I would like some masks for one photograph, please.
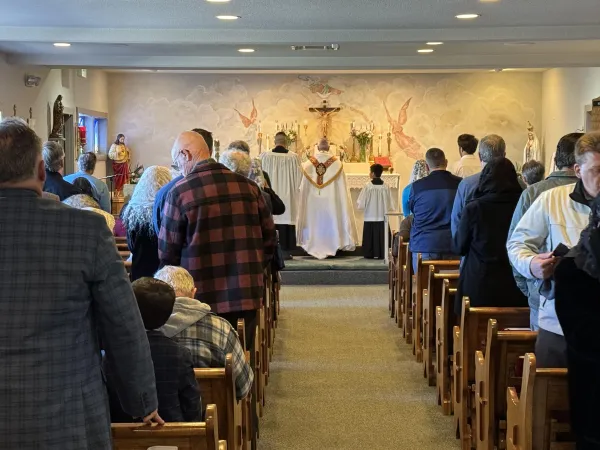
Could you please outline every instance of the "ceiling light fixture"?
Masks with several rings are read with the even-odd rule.
[[[435,46],[439,45],[443,45],[443,42],[427,42],[426,45]]]
[[[457,19],[461,19],[466,20],[479,18],[480,16],[480,14],[470,13],[466,13],[468,14],[460,14],[455,16]]]
[[[238,52],[243,53],[254,53],[255,51],[254,49],[250,48],[242,48],[238,49]]]
[[[236,20],[241,18],[241,16],[231,15],[219,15],[215,17],[220,20]]]
[[[69,47],[72,45],[69,43],[60,42],[58,43],[57,43],[52,44],[56,47]]]
[[[294,51],[318,50],[319,50],[330,51],[328,50],[338,51],[340,48],[339,44],[331,44],[329,45],[292,45],[291,48]]]
[[[231,1],[232,0],[206,0],[207,2],[214,3],[227,3]]]
[[[416,51],[418,51],[418,53],[431,53],[435,51],[432,49],[420,49]]]

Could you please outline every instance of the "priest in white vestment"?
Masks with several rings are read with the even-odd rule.
[[[285,204],[285,213],[273,217],[278,231],[280,245],[286,259],[291,259],[291,253],[296,247],[296,234],[297,206],[300,182],[302,177],[300,157],[287,149],[287,140],[285,132],[278,132],[274,138],[275,148],[270,152],[265,152],[260,155],[263,171],[270,180],[271,188]]]
[[[354,251],[358,241],[356,222],[342,162],[329,152],[329,145],[327,139],[322,139],[319,144],[317,154],[302,165],[303,178],[300,187],[298,210],[297,237],[298,244],[310,255],[319,259],[324,259],[330,256],[335,256],[338,250]]]

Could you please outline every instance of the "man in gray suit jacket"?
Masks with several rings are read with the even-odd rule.
[[[81,211],[42,197],[45,175],[40,139],[22,120],[13,118],[0,122],[0,449],[111,449],[110,421],[107,397],[101,370],[100,341],[117,374],[118,394],[124,410],[133,417],[139,417],[147,421],[163,422],[158,415],[154,371],[145,331],[126,272],[104,218],[92,212]]]

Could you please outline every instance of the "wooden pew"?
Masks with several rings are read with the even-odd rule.
[[[214,404],[220,412],[218,419],[219,434],[227,440],[228,449],[241,450],[243,446],[242,406],[242,401],[238,401],[236,397],[235,382],[233,374],[233,367],[232,354],[227,354],[225,368],[204,368],[194,369],[195,376],[199,387],[202,400],[205,404]]]
[[[421,254],[417,255],[416,273],[413,277],[412,306],[412,337],[413,353],[416,357],[417,362],[423,362],[423,342],[422,329],[423,299],[424,291],[428,285],[429,271],[429,266],[433,265],[439,268],[439,270],[457,270],[460,265],[460,260],[444,261],[446,260],[422,260]]]
[[[454,305],[457,293],[456,287],[451,287],[458,281],[445,279],[443,283],[442,291],[441,306],[436,307],[436,329],[435,333],[436,345],[436,384],[438,405],[442,407],[443,415],[451,415],[453,410],[452,395],[453,378],[452,373],[451,338],[451,331],[455,322]]]
[[[475,352],[475,402],[476,416],[474,425],[477,450],[494,450],[494,448],[506,448],[506,392],[509,386],[520,392],[523,355],[534,351],[537,332],[527,331],[499,331],[497,321],[489,318],[487,332],[487,340],[485,354],[481,351]]]
[[[436,382],[436,373],[434,363],[435,361],[434,356],[436,347],[435,320],[436,307],[441,306],[443,284],[444,278],[450,281],[451,287],[455,287],[459,276],[458,271],[458,267],[451,269],[447,267],[443,268],[438,265],[430,265],[427,288],[423,293],[422,332],[423,337],[422,342],[423,364],[424,369],[423,373],[428,382],[429,386],[435,386]]]
[[[155,424],[149,425],[137,423],[123,424],[112,424],[113,450],[146,450],[153,447],[168,446],[175,447],[179,450],[227,450],[226,441],[219,441],[217,407],[213,404],[209,404],[206,409],[205,422],[189,423],[167,423],[161,426]]]
[[[516,389],[511,387],[507,388],[507,429],[506,450],[575,450],[574,438],[568,432],[569,399],[568,394],[567,369],[542,369],[536,367],[536,360],[533,354],[529,353],[525,355],[520,397]]]
[[[474,432],[471,427],[475,420],[475,413],[474,409],[475,355],[476,351],[485,349],[487,334],[487,325],[490,318],[496,319],[500,328],[529,328],[529,308],[518,308],[506,307],[502,308],[486,307],[471,307],[469,299],[464,297],[462,303],[461,327],[455,326],[453,330],[453,401],[454,419],[457,438],[460,438],[463,450],[467,450],[474,446]]]
[[[242,400],[242,426],[243,446],[243,450],[246,450],[250,448],[250,443],[253,439],[252,430],[254,429],[253,425],[252,408],[253,390],[251,390],[249,394]],[[246,362],[250,364],[250,354],[247,347],[245,332],[245,323],[244,319],[239,319],[237,323],[237,331],[241,346],[244,352]]]
[[[390,313],[390,317],[393,318],[395,317],[395,310],[394,306],[396,301],[397,269],[397,259],[393,255],[391,247],[388,251],[388,308]]]
[[[403,267],[402,285],[401,289],[402,315],[402,332],[407,344],[412,344],[412,281],[413,275],[412,262],[412,255],[409,244],[405,248],[405,259],[406,263]]]
[[[404,279],[406,275],[406,263],[408,243],[401,238],[399,239],[399,251],[395,269],[396,273],[395,302],[393,307],[395,311],[395,319],[399,328],[402,328],[403,324],[403,300],[402,300],[404,285],[405,284]]]

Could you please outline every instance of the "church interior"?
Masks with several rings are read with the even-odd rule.
[[[574,435],[566,367],[535,370],[536,337],[526,300],[522,307],[467,303],[460,256],[455,252],[417,249],[413,238],[420,227],[414,163],[425,160],[431,177],[439,167],[430,164],[430,149],[442,150],[442,168],[458,167],[465,155],[456,139],[471,134],[481,145],[488,136],[500,136],[522,187],[524,164],[534,159],[543,165],[543,179],[553,174],[558,143],[564,135],[600,132],[600,4],[598,0],[453,0],[379,0],[281,1],[255,0],[23,0],[17,3],[0,0],[0,120],[21,117],[42,140],[59,142],[64,150],[63,177],[77,173],[81,156],[93,152],[97,161],[93,176],[105,182],[110,193],[110,212],[116,221],[131,202],[141,175],[154,165],[176,170],[173,150],[181,133],[198,128],[212,132],[211,157],[220,163],[234,141],[246,142],[253,162],[258,160],[287,211],[286,220],[272,212],[282,250],[281,273],[267,273],[253,344],[254,388],[243,402],[201,386],[202,404],[217,403],[218,448],[195,437],[192,424],[173,438],[148,435],[147,443],[135,447],[113,428],[113,449],[248,449],[273,450],[356,449],[485,450],[600,449],[600,440],[586,448]],[[360,197],[375,177],[385,191],[384,211],[375,219]],[[135,254],[124,234],[114,236],[127,270]],[[432,227],[449,231],[454,192],[443,220]],[[413,240],[397,235],[410,215]],[[366,255],[372,233],[377,233],[375,257]],[[476,166],[486,167],[480,146]],[[502,259],[514,264],[503,243]],[[127,153],[117,154],[121,134]],[[160,228],[159,241],[168,233]]]

